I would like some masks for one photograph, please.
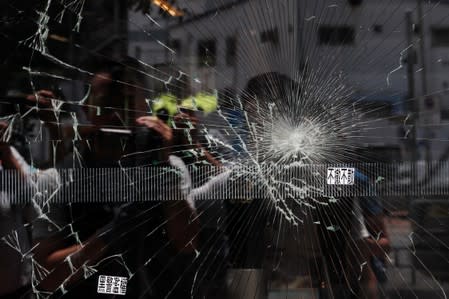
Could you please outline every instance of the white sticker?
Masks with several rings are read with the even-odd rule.
[[[354,184],[354,180],[355,168],[343,168],[340,167],[336,168],[328,168],[327,171],[327,184],[330,185],[352,185]]]
[[[127,281],[127,278],[125,277],[112,276],[100,275],[98,281],[97,293],[107,294],[124,295],[126,294]]]

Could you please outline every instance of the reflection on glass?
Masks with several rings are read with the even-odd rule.
[[[447,1],[327,1],[255,1],[156,1],[8,0],[0,4],[2,52],[0,99],[0,298],[96,298],[101,296],[139,298],[445,298],[448,287],[448,203],[448,81],[446,77],[449,16]]]

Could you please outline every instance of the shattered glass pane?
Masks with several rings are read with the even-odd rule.
[[[449,159],[449,85],[447,77],[449,62],[449,2],[432,0],[171,0],[6,0],[1,2],[0,146],[0,298],[203,298],[445,298],[449,285]]]

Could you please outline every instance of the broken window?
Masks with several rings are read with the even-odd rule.
[[[0,2],[0,54],[0,262],[0,297],[75,298],[106,296],[129,298],[446,298],[448,288],[449,250],[448,165],[449,149],[448,102],[446,37],[449,26],[449,6],[443,1],[337,1],[333,0],[211,1],[161,1],[7,0]]]

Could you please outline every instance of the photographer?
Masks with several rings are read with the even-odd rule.
[[[117,214],[118,204],[100,203],[106,199],[98,197],[98,202],[92,203],[85,203],[81,198],[79,203],[72,203],[64,207],[53,207],[52,219],[56,217],[66,224],[62,230],[51,233],[38,233],[34,240],[37,245],[35,252],[35,259],[50,273],[38,282],[37,288],[42,291],[52,293],[62,289],[61,287],[70,289],[69,293],[64,296],[78,298],[82,296],[92,296],[96,290],[96,275],[86,279],[83,272],[84,266],[91,266],[106,256],[111,255],[111,246],[110,233],[104,237],[99,236],[113,226],[113,221]],[[88,102],[84,107],[87,119],[80,119],[77,127],[65,124],[53,126],[53,139],[59,140],[68,138],[74,142],[74,147],[76,141],[78,162],[76,166],[92,168],[119,168],[119,160],[124,153],[121,138],[102,132],[101,129],[107,127],[122,127],[122,112],[119,100],[122,95],[119,88],[120,70],[114,70],[105,65],[99,67],[89,82],[91,86]],[[95,188],[95,182],[104,178],[99,176],[91,179],[89,183]],[[68,223],[76,234],[67,231]]]
[[[97,291],[96,284],[100,274],[128,276],[129,271],[136,274],[129,282],[127,297],[132,298],[143,296],[154,298],[167,295],[178,279],[179,269],[167,268],[149,293],[147,286],[148,282],[159,277],[161,269],[172,258],[179,263],[190,262],[196,248],[195,236],[198,230],[194,212],[185,200],[169,202],[165,199],[157,201],[141,198],[146,202],[104,203],[109,198],[99,198],[97,203],[71,203],[66,214],[72,228],[78,238],[66,231],[60,231],[53,235],[35,240],[37,246],[36,259],[50,273],[38,284],[40,289],[52,293],[66,287],[69,291],[63,298],[78,298],[84,296],[94,296]],[[137,85],[126,76],[126,67],[111,63],[98,68],[91,80],[91,88],[86,111],[89,120],[78,129],[79,137],[86,145],[83,162],[89,168],[119,168],[136,166],[140,167],[151,165],[152,159],[162,166],[170,166],[169,155],[172,151],[169,147],[173,139],[172,130],[156,119],[138,118],[132,125],[127,124],[124,104],[122,100],[125,96],[134,99],[133,105],[145,100],[137,92],[133,95],[130,87]],[[145,156],[140,159],[130,154],[140,151],[156,150],[155,155]],[[96,273],[88,277],[82,276],[86,266],[95,267]],[[99,177],[93,177],[88,181],[94,189],[96,180],[103,180],[106,176],[99,173]],[[188,294],[189,289],[177,287],[172,294]],[[180,186],[169,186],[170,181],[162,183],[176,192]],[[159,198],[157,194],[141,194],[145,196]],[[147,261],[145,272],[140,268]],[[189,255],[188,259],[183,259],[183,255]],[[159,150],[166,144],[166,150]],[[108,195],[100,193],[100,197]]]
[[[11,129],[11,124],[4,121],[0,121],[0,177],[3,169],[10,171],[15,170],[20,174],[16,178],[21,180],[22,185],[18,188],[11,185],[1,186],[0,191],[0,236],[4,241],[0,243],[0,253],[3,257],[0,261],[0,278],[2,282],[0,285],[0,298],[32,298],[31,281],[31,256],[29,252],[31,249],[32,237],[29,224],[35,221],[41,214],[41,206],[31,198],[31,202],[24,204],[17,204],[17,200],[24,201],[28,199],[24,197],[25,190],[31,188],[34,194],[40,193],[41,194],[51,193],[57,188],[58,176],[55,170],[51,169],[43,171],[35,172],[14,147],[4,140],[8,140],[6,132]]]
[[[30,290],[31,276],[31,264],[29,259],[21,260],[21,253],[16,251],[4,242],[0,242],[0,253],[2,257],[0,260],[0,278],[2,282],[0,285],[0,298],[16,298],[24,295]],[[10,204],[11,194],[7,194],[3,189],[4,185],[0,191],[0,237],[5,237],[17,230],[20,234],[18,240],[25,250],[30,249],[30,232],[21,230],[20,229],[28,220],[26,216],[27,212],[25,208],[16,206]],[[0,167],[4,169],[21,169],[20,162],[14,156],[14,150],[7,144],[0,139]],[[3,137],[8,127],[8,123],[0,121],[0,137]],[[2,169],[0,169],[1,176]]]
[[[350,263],[349,273],[352,278],[352,282],[356,284],[353,289],[359,288],[358,298],[380,299],[379,286],[387,281],[385,270],[387,255],[390,250],[390,243],[389,236],[384,221],[384,213],[382,204],[380,199],[374,196],[367,196],[365,197],[355,198],[353,202],[353,208],[355,216],[352,223],[351,231],[351,235],[354,240],[358,250],[348,250],[347,255],[347,259],[352,262],[357,261],[358,263]],[[370,188],[371,184],[368,176],[357,170],[355,177],[356,181],[362,188],[366,189]],[[362,264],[366,265],[361,268],[359,268]]]

